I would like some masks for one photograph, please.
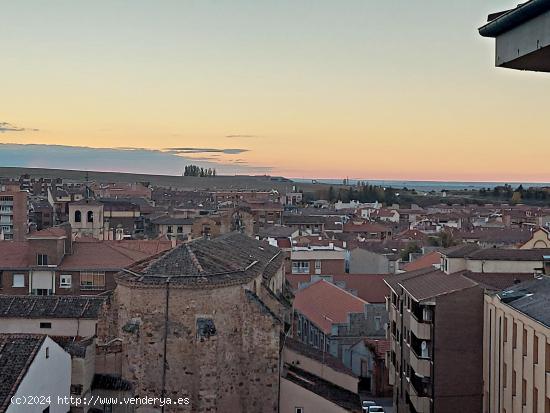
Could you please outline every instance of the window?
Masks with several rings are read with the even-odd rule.
[[[209,318],[199,318],[196,320],[197,330],[197,340],[204,341],[212,336],[216,335],[216,328],[213,319]]]
[[[376,330],[380,330],[381,328],[381,318],[380,316],[376,316],[374,320],[375,322],[375,328]]]
[[[183,228],[182,226],[178,226],[177,229],[177,233],[181,234],[182,232],[183,234]]]
[[[321,260],[315,260],[315,270],[317,271],[321,271]]]
[[[74,221],[80,223],[82,220],[82,214],[80,210],[76,210],[74,214]]]
[[[88,211],[87,214],[87,222],[92,223],[93,223],[94,219],[93,215],[93,211]]]
[[[304,411],[303,407],[295,407],[295,413],[304,413]]]
[[[292,273],[295,274],[308,274],[309,272],[309,262],[307,261],[293,261],[292,264]]]
[[[534,333],[533,350],[533,363],[538,364],[538,355],[539,339],[537,335],[535,334]]]
[[[25,278],[24,274],[13,274],[13,280],[12,287],[25,287]]]
[[[45,352],[46,359],[47,358],[49,358],[49,347],[46,347]]]
[[[167,225],[167,233],[169,234],[173,233],[173,228],[170,224],[168,227]]]
[[[71,286],[71,274],[61,274],[60,277],[60,287],[63,288],[70,288]]]
[[[45,254],[39,254],[41,253],[37,254],[37,265],[42,266],[47,266],[48,264],[48,256]]]
[[[89,271],[91,272],[80,272],[80,288],[89,290],[100,289],[105,289],[105,272],[95,272]]]
[[[40,322],[40,328],[43,329],[51,329],[51,322]]]

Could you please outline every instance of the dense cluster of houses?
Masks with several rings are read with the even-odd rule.
[[[4,182],[0,202],[10,224],[0,240],[0,343],[0,357],[7,365],[0,373],[11,377],[0,389],[0,410],[18,411],[9,400],[30,386],[65,396],[163,394],[178,386],[186,388],[197,409],[219,408],[237,398],[254,404],[261,411],[271,411],[275,404],[284,412],[331,411],[361,411],[361,401],[370,398],[391,398],[398,412],[452,411],[454,405],[475,412],[497,400],[496,391],[527,408],[550,404],[545,378],[550,366],[548,323],[541,308],[550,298],[545,276],[550,273],[550,208],[521,205],[394,205],[330,202],[306,204],[297,189],[283,196],[275,190],[190,191],[154,187],[144,184],[66,183],[23,178],[18,182]],[[258,378],[236,389],[222,377],[203,376],[200,367],[189,367],[193,382],[168,373],[186,356],[215,368],[226,363],[211,355],[222,351],[245,359]],[[72,406],[52,403],[49,411],[130,411],[128,406],[105,405],[79,406],[74,399]],[[242,345],[251,333],[266,356],[255,359]],[[158,363],[148,363],[152,354],[163,354],[168,369],[158,377]],[[42,382],[55,362],[57,388]],[[230,368],[225,366],[236,381],[251,373]],[[219,389],[206,397],[208,386]],[[201,304],[179,308],[185,302]]]

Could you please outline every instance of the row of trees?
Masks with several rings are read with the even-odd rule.
[[[216,169],[212,168],[204,168],[194,165],[188,165],[184,167],[184,172],[183,176],[207,177],[217,176],[216,175]]]
[[[361,185],[351,186],[347,188],[341,188],[336,189],[332,186],[329,187],[326,197],[331,203],[339,200],[343,202],[348,202],[355,200],[363,203],[366,202],[379,202],[389,204],[398,203],[399,199],[396,190],[392,188],[384,188],[380,186],[370,185],[362,182]]]
[[[492,189],[488,188],[483,188],[479,190],[479,196],[484,197],[488,197],[507,200],[514,202],[519,202],[522,200],[533,200],[544,201],[550,199],[550,191],[546,188],[542,188],[530,187],[526,190],[521,184],[514,190],[510,184],[506,184],[503,186],[497,186]]]

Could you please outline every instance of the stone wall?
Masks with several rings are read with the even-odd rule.
[[[258,300],[245,293],[245,287],[254,292],[254,280],[248,285],[237,285],[218,288],[183,288],[171,285],[169,293],[168,328],[166,354],[166,398],[190,397],[191,404],[187,411],[200,412],[215,411],[276,412],[279,380],[279,343],[280,325],[267,308]],[[123,377],[134,383],[136,394],[140,396],[162,397],[166,294],[166,286],[145,287],[138,285],[119,283],[114,298],[114,308],[111,314],[123,346]],[[186,411],[183,406],[177,411]]]

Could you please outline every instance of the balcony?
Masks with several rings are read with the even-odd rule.
[[[431,340],[431,324],[419,321],[411,311],[410,316],[411,314],[409,326],[412,333],[418,338],[422,340]]]
[[[409,395],[410,401],[414,408],[418,413],[430,413],[430,406],[431,402],[430,398],[425,395],[419,395],[413,384],[412,379],[409,385]]]
[[[409,361],[411,368],[419,374],[426,377],[431,377],[431,363],[429,359],[418,358],[414,351],[411,351],[410,354]]]

